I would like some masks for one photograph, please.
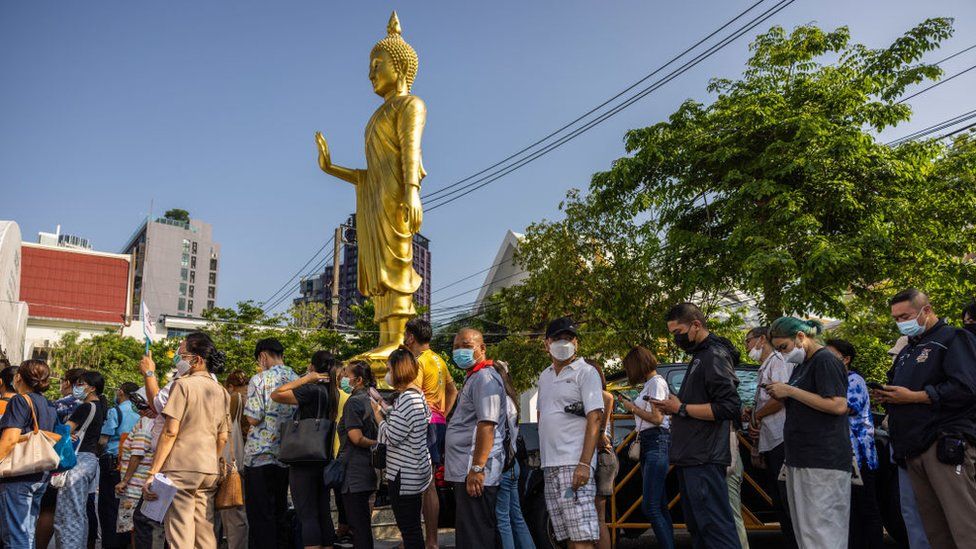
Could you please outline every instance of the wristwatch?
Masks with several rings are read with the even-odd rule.
[[[153,370],[149,370],[143,374],[145,378],[148,378],[155,377],[155,371]]]
[[[471,472],[478,474],[480,474],[484,472],[485,468],[484,466],[474,465],[472,465],[470,469]]]
[[[683,403],[679,406],[678,413],[679,417],[688,417],[687,409],[687,404]]]

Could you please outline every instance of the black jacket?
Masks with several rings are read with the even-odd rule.
[[[942,433],[962,434],[976,443],[976,335],[940,322],[921,335],[909,339],[908,345],[900,352],[888,374],[888,384],[905,387],[913,391],[924,390],[931,400],[931,404],[887,404],[890,432],[895,458],[901,460],[923,454]]]
[[[730,421],[736,421],[741,415],[741,402],[737,389],[738,381],[734,369],[739,360],[739,354],[732,344],[723,338],[710,334],[707,339],[690,351],[692,358],[688,366],[678,394],[680,401],[685,404],[710,404],[716,421],[707,421],[673,415],[671,419],[672,444],[670,452],[670,462],[676,466],[688,466],[710,464],[731,465],[730,442]]]

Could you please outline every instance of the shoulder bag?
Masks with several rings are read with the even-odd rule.
[[[303,419],[293,419],[282,422],[279,428],[280,449],[278,458],[282,463],[326,462],[330,460],[331,435],[334,422],[322,417],[322,391],[318,391],[318,399],[317,414],[315,418]],[[300,413],[296,409],[295,418]]]
[[[243,404],[237,407],[237,413],[231,420],[229,440],[225,446],[222,458],[226,468],[225,473],[221,478],[215,499],[215,509],[220,510],[240,507],[244,505],[242,479],[239,472],[238,464],[243,458],[243,439],[240,426]],[[241,397],[236,392],[233,396]]]
[[[13,477],[54,470],[58,466],[60,459],[53,446],[62,438],[58,434],[40,430],[34,406],[30,397],[26,395],[20,395],[27,401],[33,421],[33,429],[25,435],[21,435],[20,439],[14,446],[9,455],[0,462],[0,477]]]

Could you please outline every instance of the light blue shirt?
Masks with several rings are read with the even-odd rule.
[[[134,409],[130,402],[126,401],[114,407],[108,409],[106,418],[102,428],[101,434],[109,436],[106,452],[113,455],[118,455],[120,438],[123,433],[129,433],[138,421],[140,416]]]

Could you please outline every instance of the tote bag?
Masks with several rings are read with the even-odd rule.
[[[9,455],[0,462],[0,477],[12,477],[54,470],[58,466],[60,459],[54,447],[61,437],[55,433],[40,430],[38,424],[37,417],[32,400],[25,395],[19,395],[27,401],[33,420],[33,429],[21,438],[15,445]]]
[[[332,440],[332,434],[333,422],[325,418],[321,418],[322,412],[322,395],[319,391],[317,417],[306,419],[293,419],[282,422],[279,433],[280,447],[278,459],[285,464],[315,462],[326,462],[330,460],[330,448]]]
[[[224,448],[223,457],[227,470],[220,481],[215,499],[215,509],[222,510],[236,508],[244,505],[242,479],[239,472],[239,464],[243,462],[243,449],[244,443],[240,425],[240,421],[243,411],[243,402],[238,402],[237,412],[231,420],[230,434],[228,442]],[[231,398],[241,399],[241,395],[235,393]]]

